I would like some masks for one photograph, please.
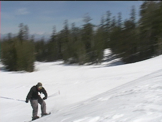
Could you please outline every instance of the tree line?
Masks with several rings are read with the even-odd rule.
[[[45,41],[43,38],[38,41],[33,40],[35,36],[29,37],[29,29],[27,25],[19,24],[19,30],[18,35],[13,37],[10,32],[7,37],[1,41],[1,60],[6,66],[8,70],[17,71],[21,70],[25,70],[30,72],[34,71],[34,61],[51,61],[62,60],[66,63],[76,63],[80,65],[87,63],[92,64],[97,63],[101,63],[103,58],[103,53],[105,49],[109,48],[116,57],[121,59],[124,63],[131,63],[143,60],[162,54],[162,2],[145,1],[140,7],[140,17],[137,22],[135,7],[133,5],[130,14],[130,18],[122,21],[122,13],[119,12],[117,17],[112,15],[110,11],[106,11],[106,16],[101,16],[101,21],[99,25],[95,25],[91,23],[92,18],[87,14],[83,18],[84,23],[82,27],[76,27],[74,22],[70,26],[67,19],[65,20],[63,29],[57,33],[55,25],[53,28],[53,31],[49,40]]]

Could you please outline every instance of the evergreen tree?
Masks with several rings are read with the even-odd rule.
[[[159,4],[159,6],[157,10],[156,9],[157,15],[156,19],[157,17],[157,23],[159,23],[157,27],[158,31],[158,37],[157,35],[158,40],[157,44],[158,42],[158,48],[156,54],[157,52],[157,56],[158,55],[162,54],[162,15],[161,17],[162,13],[162,1],[160,2],[159,2],[158,6]]]
[[[159,3],[154,2],[150,1],[148,2],[144,2],[141,6],[140,14],[141,16],[139,23],[140,29],[140,41],[141,39],[140,48],[140,56],[142,60],[145,59],[149,58],[155,55],[157,55],[156,54],[158,47],[158,41],[160,33],[159,33],[161,29],[159,27],[162,21],[162,19],[158,17],[160,15],[161,17],[159,10]]]
[[[105,29],[104,27],[106,41],[106,47],[104,48],[109,48],[110,35],[111,27],[111,13],[112,12],[108,11],[106,13],[107,17],[106,15],[105,25]]]
[[[70,57],[70,39],[69,41],[70,37],[70,33],[68,25],[68,21],[66,20],[65,19],[63,32],[64,37],[63,35],[62,46],[62,48],[61,52],[62,50],[63,59],[65,62],[66,63]]]
[[[82,65],[86,63],[87,62],[86,57],[86,50],[85,45],[82,40],[81,38],[81,34],[79,37],[78,35],[78,39],[76,43],[76,50],[77,56],[77,60],[80,66],[81,65]]]
[[[86,56],[87,62],[92,62],[94,58],[94,53],[93,48],[94,44],[93,35],[93,25],[89,22],[92,20],[90,16],[87,14],[84,16],[83,22],[84,20],[85,24],[83,25],[82,34],[82,40],[85,46],[86,52]]]
[[[105,41],[103,28],[102,26],[98,28],[94,36],[94,51],[95,57],[94,62],[97,63],[101,63],[103,58],[103,52],[105,44]]]
[[[35,45],[36,59],[38,61],[46,61],[47,59],[47,55],[46,50],[47,52],[46,48],[47,46],[45,40],[44,42],[44,37],[42,37],[41,40],[40,40],[36,42],[35,42],[34,46]]]
[[[2,48],[1,56],[2,54],[1,59],[2,63],[4,64],[7,70],[12,71],[16,71],[16,53],[14,41],[15,39],[14,38],[12,39],[3,40],[1,44],[1,50]]]
[[[117,26],[116,17],[114,15],[111,23],[111,30],[112,30]]]
[[[35,59],[34,52],[34,47],[33,42],[24,39],[28,36],[27,27],[28,26],[23,27],[25,26],[21,23],[19,27],[20,27],[20,29],[17,37],[12,37],[10,33],[9,32],[7,40],[4,40],[2,44],[2,61],[4,65],[5,65],[8,70],[13,71],[19,71],[23,70],[31,72],[34,71],[34,63]],[[25,35],[27,36],[24,36]]]
[[[16,60],[16,68],[17,66],[16,70],[18,71],[22,71],[23,70],[31,72],[34,71],[34,60],[35,62],[34,53],[34,46],[32,42],[27,41],[23,41],[22,43],[18,40],[15,41],[16,57],[17,55]]]
[[[18,39],[22,42],[22,41],[24,38],[24,27],[23,23],[20,23],[19,28],[20,28],[19,31],[18,35]]]
[[[24,28],[24,38],[22,39],[27,40],[29,39],[29,29],[27,25],[25,25]]]
[[[131,14],[130,21],[135,24],[134,25],[135,28],[136,16],[135,6],[132,6],[131,12],[130,16]]]
[[[51,38],[47,43],[47,47],[48,51],[47,56],[48,54],[47,60],[49,61],[53,61],[58,60],[58,56],[59,52],[58,47],[58,43],[56,31],[56,27],[54,25],[53,31],[51,37]]]
[[[119,11],[118,16],[117,26],[120,28],[122,27],[122,20],[121,11],[120,13]]]

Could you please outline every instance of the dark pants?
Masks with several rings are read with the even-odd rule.
[[[33,118],[37,116],[38,112],[38,102],[41,106],[41,110],[42,114],[46,113],[46,104],[44,100],[40,98],[38,99],[30,100],[31,105],[33,109],[32,116],[33,114]]]

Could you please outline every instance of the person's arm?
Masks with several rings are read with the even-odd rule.
[[[47,99],[48,95],[45,89],[43,87],[42,91],[45,96],[43,99],[43,100]]]
[[[29,99],[31,99],[33,91],[33,87],[32,87],[29,92],[26,98],[26,101],[24,102],[28,103]]]

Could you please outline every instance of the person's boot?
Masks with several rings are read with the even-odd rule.
[[[51,114],[49,113],[43,113],[40,115],[45,116]]]
[[[32,117],[32,120],[35,120],[39,118],[39,116],[34,116],[36,117]]]

